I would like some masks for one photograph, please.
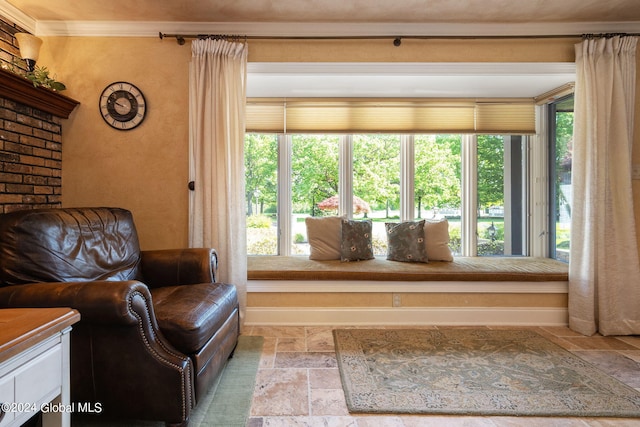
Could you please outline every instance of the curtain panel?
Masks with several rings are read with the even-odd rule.
[[[576,45],[576,77],[572,179],[573,190],[569,279],[569,320],[571,328],[585,335],[591,335],[598,332],[604,335],[623,335],[640,334],[640,275],[631,177],[636,73],[636,37],[617,37],[589,39]]]
[[[247,44],[218,40],[207,39],[192,41],[192,58],[190,66],[189,94],[190,104],[190,179],[196,183],[190,195],[189,228],[189,243],[191,247],[214,247],[219,256],[219,281],[236,284],[241,310],[241,324],[244,320],[246,307],[246,243],[244,189],[244,151]]]

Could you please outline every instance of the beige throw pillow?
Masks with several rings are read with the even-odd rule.
[[[439,221],[427,220],[424,227],[425,234],[427,258],[431,261],[453,261],[453,255],[448,245],[450,240],[449,233],[449,227],[448,220],[444,219]]]
[[[309,259],[314,260],[333,260],[341,258],[342,220],[345,218],[337,216],[329,217],[309,217],[305,218],[305,222],[307,230],[307,236],[310,247],[310,254]]]

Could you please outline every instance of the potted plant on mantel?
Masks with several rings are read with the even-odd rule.
[[[25,61],[19,58],[14,58],[11,63],[2,62],[2,68],[7,70],[15,74],[23,77],[30,81],[35,87],[43,87],[55,91],[61,91],[66,89],[66,87],[63,83],[56,80],[50,76],[49,70],[45,67],[41,67],[36,65],[32,71],[29,71]],[[20,64],[21,60],[25,65]]]
[[[80,102],[61,94],[60,91],[66,89],[65,85],[51,77],[47,67],[34,67],[33,71],[18,67],[20,59],[16,58],[12,63],[3,62],[0,67],[0,98],[7,98],[12,100],[54,115],[66,119]]]

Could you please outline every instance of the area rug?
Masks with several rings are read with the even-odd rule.
[[[229,359],[222,373],[213,387],[201,399],[191,413],[189,427],[245,427],[249,418],[258,367],[262,351],[264,339],[259,336],[248,336],[240,335],[233,357]],[[160,422],[130,420],[110,420],[95,416],[89,417],[73,416],[73,427],[112,427],[116,425],[120,427],[164,427],[166,423]]]
[[[240,336],[233,357],[229,359],[216,387],[210,391],[209,396],[205,396],[193,411],[189,425],[191,427],[245,427],[249,418],[256,378],[264,341],[263,337],[255,336]]]
[[[640,417],[640,392],[624,384],[536,333],[529,330],[452,329],[427,330],[341,329],[333,331],[339,369],[349,411],[353,413],[395,413],[418,414],[597,417]]]

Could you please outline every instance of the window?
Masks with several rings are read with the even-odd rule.
[[[527,226],[526,221],[528,209],[527,200],[527,154],[528,150],[527,139],[520,136],[479,135],[477,140],[478,176],[477,184],[478,204],[477,231],[478,235],[477,254],[486,256],[521,255],[527,255]]]
[[[305,220],[306,216],[320,216],[337,213],[338,206],[339,164],[340,137],[333,135],[292,135],[290,139],[291,143],[291,211],[291,253],[295,255],[302,254],[309,255],[309,248],[307,242]]]
[[[453,252],[458,255],[528,255],[527,240],[527,163],[528,137],[518,135],[400,134],[268,134],[246,133],[247,225],[248,253],[258,255],[303,255],[309,253],[304,220],[307,216],[345,215],[356,218],[370,218],[374,225],[374,254],[386,255],[386,237],[383,223],[421,218],[432,219],[448,218]]]
[[[549,128],[551,176],[549,193],[551,201],[551,205],[550,244],[550,257],[566,262],[569,261],[570,232],[572,185],[571,176],[572,162],[573,122],[573,94],[550,104],[549,109]]]
[[[256,253],[268,255],[278,255],[278,211],[277,207],[278,183],[278,137],[275,135],[246,133],[245,138],[245,182],[247,223],[247,243],[250,253]]]
[[[458,135],[415,135],[414,140],[415,151],[414,160],[414,203],[416,210],[415,218],[436,219],[448,218],[449,224],[449,230],[451,239],[450,246],[455,255],[461,255],[461,173],[462,169],[461,158],[462,137]]]

